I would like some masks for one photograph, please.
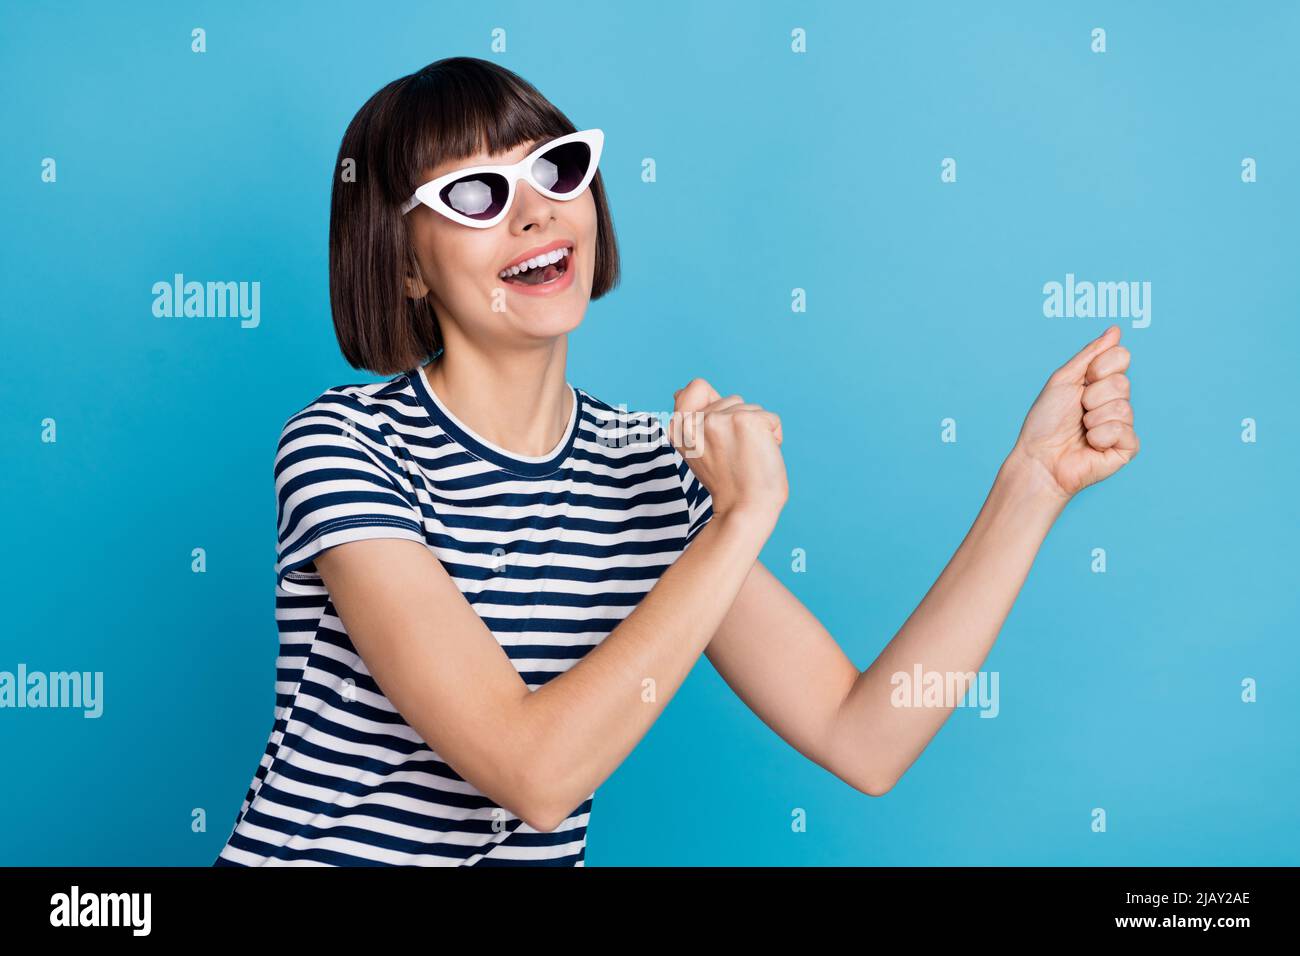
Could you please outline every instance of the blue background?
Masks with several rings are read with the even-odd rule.
[[[380,85],[446,55],[493,57],[534,83],[578,124],[607,131],[602,167],[623,252],[624,280],[570,339],[569,379],[608,403],[670,410],[673,390],[698,375],[782,414],[792,497],[762,557],[864,669],[912,612],[966,533],[1043,380],[1110,321],[1044,318],[1042,284],[1065,277],[1152,282],[1152,325],[1124,329],[1142,453],[1129,468],[1077,497],[1052,531],[984,669],[1001,673],[999,717],[959,709],[893,792],[873,800],[801,757],[751,714],[703,659],[661,720],[595,797],[587,864],[1300,864],[1297,532],[1297,187],[1300,6],[1111,3],[726,4],[156,3],[6,4],[0,33],[3,229],[0,243],[5,625],[0,631],[0,668],[105,671],[105,716],[88,721],[77,711],[0,710],[7,783],[0,793],[0,864],[209,864],[228,834],[273,720],[274,443],[285,418],[330,385],[375,379],[342,361],[329,320],[326,262],[329,187],[339,138],[354,112]],[[261,323],[153,317],[151,285],[178,272],[199,280],[261,281]],[[508,53],[489,51],[492,28],[508,30]],[[207,573],[190,572],[191,548],[207,548]],[[958,442],[940,443],[940,420],[957,419]],[[958,160],[958,182],[940,183],[942,158]],[[807,29],[807,53],[790,52],[791,28]],[[1244,677],[1259,681],[1258,703],[1240,702]],[[57,444],[39,441],[44,417],[58,420]],[[1258,420],[1258,443],[1240,441],[1244,417]],[[58,160],[58,183],[40,181],[45,156]],[[1240,181],[1245,156],[1258,160],[1258,183]],[[194,26],[207,29],[207,53],[190,52]],[[1091,808],[1107,810],[1108,832],[1091,832]],[[1090,572],[1095,547],[1107,549],[1108,573]],[[656,159],[658,182],[641,182],[642,158]],[[807,313],[790,311],[794,287],[807,289]],[[808,811],[807,833],[791,832],[793,808]],[[1107,53],[1089,49],[1096,26],[1107,29]],[[207,811],[207,832],[190,832],[193,808]],[[808,552],[806,574],[789,567],[794,547]]]

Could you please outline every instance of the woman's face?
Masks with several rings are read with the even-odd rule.
[[[576,328],[583,318],[593,284],[597,223],[595,204],[590,187],[573,200],[559,201],[546,198],[523,179],[517,182],[513,202],[503,221],[485,230],[458,224],[420,203],[405,217],[422,275],[407,278],[408,295],[429,298],[440,321],[445,339],[459,334],[486,345],[518,345],[557,338]],[[571,249],[555,268],[563,267],[568,274],[549,284],[528,285],[501,277],[500,272],[541,247],[548,248],[559,241]],[[501,155],[481,153],[425,171],[425,181],[472,165],[513,163],[525,157],[542,141],[535,139]]]

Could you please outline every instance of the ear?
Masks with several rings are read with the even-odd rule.
[[[407,297],[414,299],[423,299],[428,295],[429,289],[420,276],[409,272],[404,276],[404,281]]]

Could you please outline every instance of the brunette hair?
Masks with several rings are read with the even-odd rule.
[[[568,118],[520,75],[489,61],[468,56],[439,59],[418,71],[389,83],[369,98],[349,124],[340,145],[332,189],[329,234],[329,289],[334,328],[343,354],[351,366],[385,376],[412,369],[442,350],[440,323],[427,299],[413,299],[406,294],[404,276],[419,271],[400,208],[422,182],[423,173],[446,162],[470,157],[485,147],[488,153],[506,152],[528,141],[547,139],[577,131]],[[589,186],[596,205],[597,233],[591,299],[599,299],[618,284],[620,267],[616,238],[601,175],[598,170]]]

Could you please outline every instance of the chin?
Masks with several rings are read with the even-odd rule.
[[[575,299],[565,302],[530,301],[519,305],[512,304],[511,311],[523,331],[537,337],[552,338],[567,334],[575,330],[581,323],[585,314],[587,303],[586,297],[579,301]]]

